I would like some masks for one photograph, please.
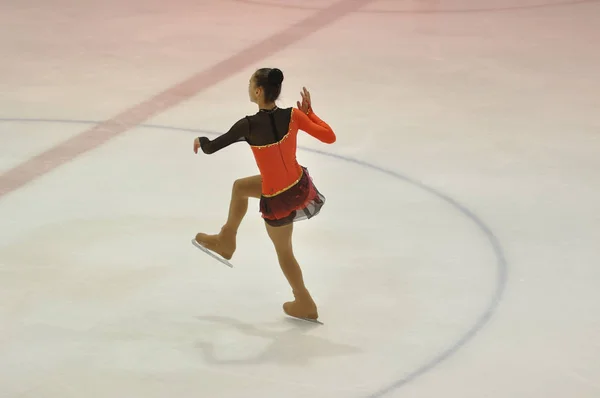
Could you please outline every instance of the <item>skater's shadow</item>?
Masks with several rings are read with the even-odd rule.
[[[232,359],[218,359],[219,355],[213,343],[205,341],[199,342],[196,346],[202,350],[208,364],[227,364],[236,365],[253,364],[267,362],[275,362],[280,365],[297,366],[302,366],[317,358],[327,357],[344,356],[355,354],[362,351],[356,347],[334,342],[322,337],[312,335],[307,333],[311,330],[322,326],[304,321],[288,318],[284,319],[289,326],[287,330],[270,330],[260,329],[251,324],[244,323],[232,318],[216,316],[198,316],[197,319],[220,324],[233,329],[247,336],[270,340],[268,345],[260,354]]]

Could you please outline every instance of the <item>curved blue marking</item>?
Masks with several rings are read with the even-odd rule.
[[[396,172],[355,158],[309,148],[299,147],[299,149],[351,163],[385,174],[421,189],[437,197],[447,203],[477,226],[480,231],[487,239],[496,257],[496,285],[493,293],[485,309],[477,318],[474,324],[457,340],[440,353],[416,369],[404,375],[397,380],[369,395],[368,398],[378,398],[398,389],[420,377],[452,356],[471,340],[484,328],[496,311],[502,299],[506,287],[508,276],[508,266],[503,249],[498,239],[490,228],[472,211],[449,196],[418,181]],[[64,123],[69,124],[99,124],[99,121],[56,119],[33,119],[11,118],[0,118],[0,122]],[[197,134],[218,135],[222,133],[197,129],[157,125],[150,125],[142,124],[135,127],[190,132]]]

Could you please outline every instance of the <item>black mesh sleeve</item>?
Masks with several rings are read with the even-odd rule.
[[[205,154],[212,154],[234,143],[247,140],[250,130],[250,124],[248,118],[242,118],[232,126],[228,132],[216,138],[212,141],[206,137],[199,137],[201,148]]]

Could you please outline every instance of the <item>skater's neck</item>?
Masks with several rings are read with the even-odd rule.
[[[261,110],[270,111],[276,109],[277,107],[275,103],[273,102],[268,102],[259,101],[257,105],[258,105],[260,111]]]

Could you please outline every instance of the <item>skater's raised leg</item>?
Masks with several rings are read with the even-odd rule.
[[[285,313],[293,317],[317,320],[318,316],[317,307],[310,294],[305,286],[302,272],[293,252],[292,241],[293,223],[277,227],[266,224],[267,232],[273,243],[277,254],[280,266],[292,289],[295,299],[294,301],[284,303],[283,306]]]
[[[221,229],[220,233],[216,235],[208,235],[204,233],[198,233],[196,236],[196,241],[208,249],[219,254],[226,259],[231,259],[236,249],[236,240],[237,232],[246,213],[248,208],[248,198],[261,198],[262,179],[260,175],[257,175],[236,180],[233,185],[229,209],[228,219]]]

